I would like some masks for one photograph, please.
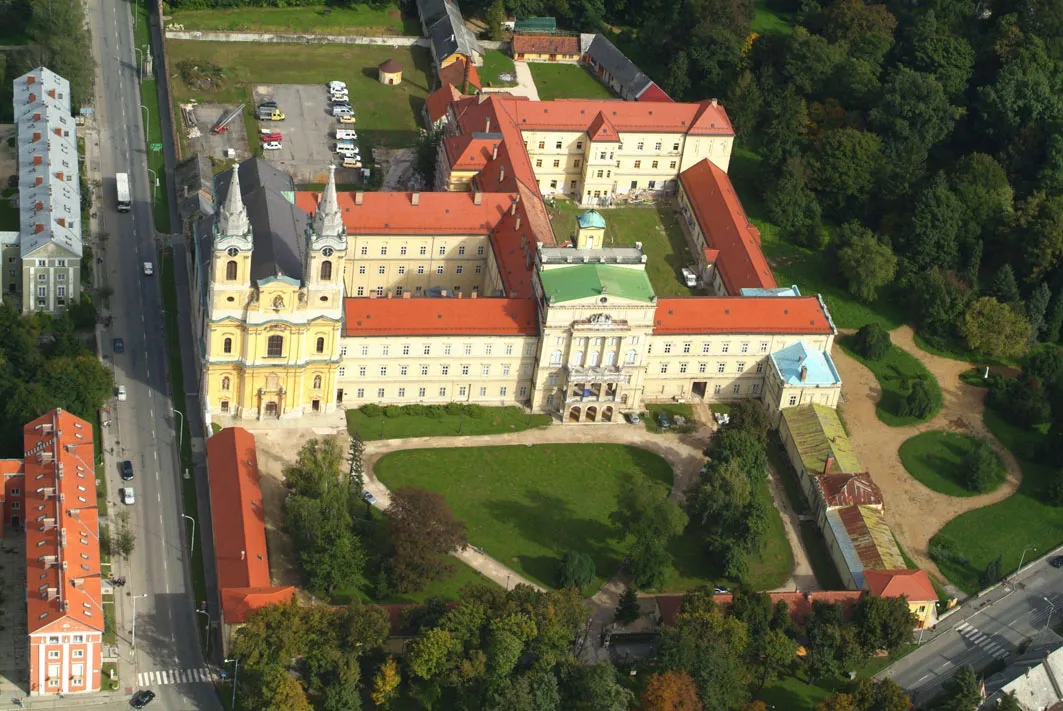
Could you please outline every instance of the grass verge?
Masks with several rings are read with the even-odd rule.
[[[936,379],[918,359],[894,344],[881,359],[874,361],[865,359],[854,351],[852,347],[854,336],[843,336],[836,341],[847,354],[869,369],[875,376],[881,389],[881,394],[876,407],[876,414],[883,423],[892,427],[900,427],[930,421],[938,412],[942,405],[942,395]],[[927,386],[932,404],[931,410],[925,418],[920,418],[910,415],[899,415],[900,409],[911,388],[911,383],[916,380],[923,380]]]
[[[281,33],[289,32],[373,36],[420,36],[421,29],[416,16],[405,16],[395,4],[384,3],[378,5],[362,4],[346,6],[332,5],[317,5],[290,7],[250,7],[234,9],[213,9],[179,11],[172,14],[170,21],[184,26],[184,30],[206,30]]]
[[[596,79],[584,66],[576,64],[528,62],[528,65],[541,100],[548,101],[559,99],[614,99],[618,96],[609,88]]]
[[[348,433],[365,441],[385,439],[399,439],[415,437],[491,435],[520,431],[549,425],[553,419],[548,414],[528,414],[517,406],[506,407],[484,407],[482,417],[466,415],[441,414],[435,417],[426,415],[406,415],[391,417],[384,415],[369,417],[360,410],[346,410]]]
[[[1014,572],[1025,549],[1035,546],[1042,554],[1063,543],[1063,508],[1045,504],[1047,487],[1055,476],[1055,469],[1035,459],[1046,436],[1039,430],[1022,428],[1009,423],[996,410],[986,409],[984,416],[985,425],[1015,456],[1022,470],[1022,482],[1018,491],[1007,499],[992,505],[967,512],[948,522],[931,540],[932,552],[936,542],[953,546],[965,560],[945,560],[935,557],[935,561],[948,580],[967,593],[975,593],[980,587],[980,576],[990,563],[1000,555],[1005,576]],[[1027,551],[1027,563],[1033,558]]]
[[[670,432],[675,433],[687,433],[695,431],[696,427],[693,410],[691,405],[679,403],[660,403],[647,405],[647,411],[643,419],[647,430],[654,433]],[[665,431],[661,428],[658,419],[659,414],[666,414],[672,422],[671,427]],[[675,418],[678,414],[687,421],[681,426],[676,424]]]
[[[120,681],[118,674],[118,665],[114,662],[104,662],[101,668],[101,689],[107,691],[115,691],[119,689]]]
[[[949,496],[968,497],[988,493],[998,488],[1005,481],[1006,471],[998,456],[999,474],[990,487],[983,491],[972,491],[963,485],[964,457],[976,449],[979,439],[956,433],[940,431],[930,431],[915,436],[905,441],[899,449],[900,458],[906,470],[917,480],[932,490]]]
[[[174,258],[171,250],[165,249],[160,259],[162,290],[172,402],[176,412],[187,413],[180,344],[177,290],[174,268]],[[190,433],[186,419],[182,414],[180,421],[180,472],[184,513],[198,521],[199,517]],[[191,544],[194,548],[191,555],[191,573],[194,593],[197,607],[207,600],[201,544],[199,546],[200,530],[198,526]],[[197,622],[201,635],[201,640],[204,645],[208,644],[210,638],[204,616],[197,615]]]
[[[477,70],[484,87],[510,87],[516,85],[516,81],[505,81],[499,78],[500,74],[507,73],[515,78],[515,67],[513,59],[508,55],[498,50],[485,50],[483,57],[483,65]]]

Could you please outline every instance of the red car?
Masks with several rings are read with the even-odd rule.
[[[282,140],[282,134],[279,132],[270,132],[266,133],[262,133],[261,138],[262,142],[278,142]]]

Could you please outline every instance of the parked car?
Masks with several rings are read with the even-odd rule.
[[[689,288],[694,288],[697,284],[697,278],[695,272],[688,268],[682,268],[681,272],[685,285]]]
[[[121,461],[120,472],[121,479],[128,482],[134,478],[134,474],[132,462],[128,460]]]
[[[259,121],[283,121],[286,117],[286,115],[278,109],[270,109],[260,109],[258,112],[257,117]]]
[[[124,342],[122,338],[113,338],[113,352],[116,354],[120,354],[124,352]]]
[[[263,143],[263,150],[278,150],[282,148],[282,143],[279,141],[271,141]]]
[[[628,422],[632,424],[640,424],[641,420],[637,413],[631,412],[626,415]]]
[[[335,133],[335,137],[337,140],[354,141],[358,141],[358,136],[356,130],[350,129],[337,129]]]
[[[327,87],[328,91],[331,92],[339,90],[346,90],[347,86],[345,82],[336,80],[328,82]]]
[[[273,100],[268,100],[261,102],[258,106],[259,109],[274,109],[278,107],[278,104]]]
[[[674,416],[674,425],[678,427],[686,425],[686,420],[684,416],[678,414]]]
[[[371,505],[376,505],[377,502],[374,496],[371,492],[365,491],[363,494],[363,499]]]
[[[356,117],[352,114],[348,115],[343,115],[339,116],[339,123],[344,124],[352,125],[356,123]]]
[[[116,396],[118,401],[126,401],[127,397],[126,389],[124,385],[118,385],[116,389]]]
[[[669,429],[672,425],[672,421],[666,412],[658,412],[657,415],[657,420],[658,424],[661,429]]]
[[[714,594],[730,594],[729,589],[721,586],[714,586]]]
[[[153,262],[143,262],[143,271],[144,275],[149,276],[153,275]]]
[[[281,132],[268,130],[269,129],[261,129],[261,139],[263,142],[280,141],[283,139]]]
[[[135,505],[135,493],[133,487],[125,487],[119,490],[122,503],[126,505]]]
[[[346,88],[341,90],[330,91],[330,99],[334,102],[347,102],[349,98],[349,93]]]
[[[355,169],[362,168],[363,164],[359,157],[343,156],[342,168]]]
[[[353,158],[357,159],[360,158],[360,154],[357,148],[353,148],[339,145],[336,148],[336,153],[346,158]]]
[[[1049,562],[1050,565],[1055,568],[1063,568],[1063,555],[1059,556],[1056,556],[1050,559]]]
[[[131,706],[136,709],[142,709],[153,701],[156,695],[150,690],[140,690],[131,698]]]
[[[331,110],[332,116],[337,117],[348,116],[353,115],[353,108],[349,105],[334,105]]]

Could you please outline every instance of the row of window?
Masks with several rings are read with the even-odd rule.
[[[404,356],[415,354],[419,351],[421,355],[428,356],[433,354],[432,344],[424,343],[419,348],[412,344],[402,344],[398,347],[397,352],[393,354],[390,344],[382,344],[379,354],[384,357],[400,354]],[[515,351],[515,344],[507,343],[501,345],[497,352],[507,356],[513,355]],[[488,343],[483,345],[483,354],[489,356],[495,354],[495,348],[496,344]],[[464,355],[473,355],[474,344],[468,343],[461,345]],[[442,356],[450,356],[453,351],[453,344],[443,344],[442,351]],[[524,348],[524,355],[529,356],[534,354],[535,343],[527,343]],[[368,357],[370,353],[369,345],[361,345],[359,351],[361,357]],[[340,351],[341,358],[347,356],[348,346],[341,346]]]
[[[57,281],[65,281],[67,274],[64,272],[59,272],[55,274],[55,276]],[[38,273],[38,281],[48,281],[48,273]]]
[[[59,659],[61,656],[61,651],[57,650],[48,650],[48,659]],[[72,657],[76,659],[84,658],[84,650],[76,649],[72,651]]]
[[[492,365],[483,363],[480,368],[480,376],[489,377],[492,373]],[[459,366],[460,376],[471,376],[472,366],[465,364]],[[398,376],[407,376],[411,373],[409,366],[401,364],[398,368]],[[501,364],[501,376],[509,376],[511,372],[511,364]],[[429,365],[422,364],[418,367],[420,376],[429,376]],[[450,365],[439,365],[440,376],[449,376]],[[367,377],[368,366],[358,366],[358,377]],[[389,366],[379,366],[379,377],[388,377]],[[531,365],[523,365],[521,372],[522,376],[527,377],[531,375]],[[342,366],[338,368],[338,377],[345,377],[346,367]],[[390,372],[396,373],[393,367]]]
[[[437,265],[434,272],[438,275],[446,274],[445,265]],[[397,271],[398,275],[405,275],[407,271],[407,265],[397,265]],[[386,264],[377,266],[377,274],[382,275],[386,274],[387,268]],[[416,268],[416,274],[421,275],[426,273],[426,265],[418,265]],[[464,273],[464,265],[459,264],[455,266],[454,273],[459,275]],[[367,275],[367,269],[366,265],[358,265],[358,275]],[[473,270],[476,275],[482,273],[482,265],[475,265]]]
[[[48,259],[36,259],[36,267],[43,268],[50,266],[61,267],[67,267],[68,265],[66,259],[55,259],[53,264],[50,265]],[[15,263],[17,257],[8,257],[8,263]]]
[[[368,292],[374,292],[378,298],[384,297],[387,291],[384,286],[377,286]],[[367,288],[364,286],[356,286],[356,296],[363,297],[367,295]],[[396,297],[402,297],[405,292],[405,286],[397,285],[394,292]],[[418,285],[414,287],[414,295],[420,295],[423,289],[422,286]],[[451,288],[455,294],[460,293],[463,288],[459,285],[455,285]],[[474,294],[478,294],[480,287],[477,285],[473,285],[470,290]]]
[[[750,353],[751,344],[748,342],[743,342],[739,344],[739,353]],[[681,345],[681,352],[687,354],[692,352],[693,346],[692,342],[686,342]],[[707,354],[711,353],[711,342],[705,342],[701,344],[701,354]],[[726,354],[730,352],[731,342],[722,342],[719,353]],[[673,352],[674,344],[667,342],[663,344],[663,354],[669,354]],[[769,346],[768,342],[760,342],[759,347],[759,353],[766,354]],[[648,353],[652,354],[652,345],[651,343]]]
[[[469,387],[464,385],[457,388],[457,398],[469,397]],[[387,389],[382,387],[377,389],[376,394],[377,399],[387,399]],[[407,394],[407,387],[397,387],[396,398],[405,398]],[[509,388],[505,386],[499,386],[498,391],[498,397],[507,397]],[[416,397],[423,398],[427,397],[427,387],[418,387]],[[357,399],[365,399],[366,388],[356,388],[356,395]],[[528,386],[520,386],[518,393],[520,397],[526,397],[528,393]],[[444,386],[439,388],[438,393],[439,398],[446,398],[448,389]],[[482,386],[478,389],[480,397],[488,397],[488,387]]]
[[[359,252],[361,256],[368,256],[369,249],[368,245],[360,245]],[[388,245],[384,244],[379,247],[379,252],[380,256],[388,256]],[[440,245],[438,248],[438,256],[446,256],[447,252],[447,245]],[[408,247],[402,244],[399,248],[399,256],[407,256],[408,252]],[[462,256],[466,255],[466,247],[460,244],[457,248],[457,255]],[[424,245],[418,247],[418,254],[426,257],[428,248]],[[476,256],[482,256],[485,254],[485,247],[481,245],[476,248]]]
[[[723,374],[727,372],[726,362],[717,362],[716,373]],[[708,364],[705,362],[699,362],[697,373],[707,373]],[[687,373],[688,369],[689,363],[680,361],[678,371],[680,373]],[[746,370],[746,362],[738,362],[736,365],[736,373],[742,373]],[[669,363],[660,363],[660,374],[667,374],[669,369]],[[757,362],[755,370],[756,373],[762,373],[764,369],[764,362]]]
[[[47,297],[48,290],[46,286],[39,286],[37,289],[37,296],[42,299]],[[61,298],[66,296],[67,291],[65,286],[56,286],[56,296]]]
[[[655,141],[653,150],[658,152],[662,150],[663,146],[663,141]],[[636,144],[636,150],[641,151],[645,150],[645,141],[638,141]],[[673,142],[671,150],[676,152],[680,150],[680,142]],[[555,150],[563,150],[563,142],[559,140],[555,142]],[[538,142],[538,150],[545,150],[546,143],[544,139]],[[576,144],[576,150],[583,150],[583,142],[579,140]],[[618,143],[618,150],[622,151],[624,147],[624,143]],[[605,153],[602,153],[602,158],[605,159]],[[525,145],[527,149],[527,143],[525,140]]]
[[[319,279],[322,281],[331,281],[333,276],[333,266],[331,261],[323,261],[319,267]],[[231,260],[226,263],[226,275],[225,277],[227,281],[236,281],[238,278],[238,262]]]

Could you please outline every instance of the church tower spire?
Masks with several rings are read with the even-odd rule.
[[[313,223],[313,230],[315,237],[336,237],[344,234],[344,227],[341,213],[338,204],[335,179],[335,165],[329,165],[329,177],[318,204]]]
[[[241,237],[249,236],[251,231],[250,223],[242,196],[239,180],[239,165],[235,164],[232,169],[232,176],[225,202],[221,208],[218,221],[218,235]]]

